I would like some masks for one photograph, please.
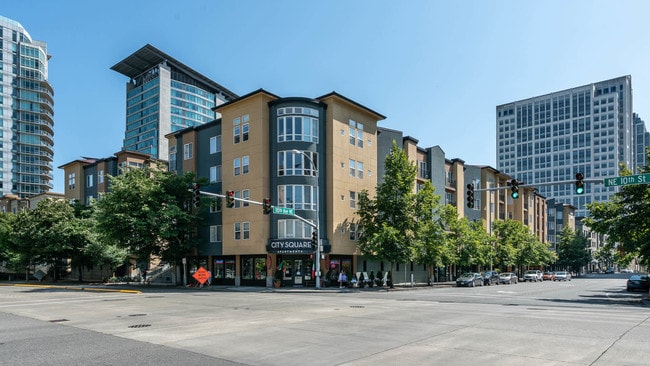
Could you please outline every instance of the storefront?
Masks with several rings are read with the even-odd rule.
[[[311,241],[303,239],[274,239],[267,244],[267,253],[277,255],[277,267],[282,273],[282,286],[294,286],[298,287],[307,286],[315,286],[314,262]]]

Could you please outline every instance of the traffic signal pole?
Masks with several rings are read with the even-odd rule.
[[[566,184],[575,184],[575,180],[568,180],[564,181],[548,182],[529,184],[519,183],[517,187],[531,187],[548,186]],[[501,186],[489,188],[480,188],[482,189],[475,188],[473,192],[493,191],[504,190],[508,190],[512,186],[508,185],[506,186]],[[583,183],[602,183],[605,181],[602,179],[583,179]]]

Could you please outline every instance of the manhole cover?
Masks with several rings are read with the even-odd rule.
[[[152,325],[150,324],[137,324],[135,325],[131,325],[127,327],[129,328],[142,328],[149,327]]]

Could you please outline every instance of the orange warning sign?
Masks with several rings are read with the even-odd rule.
[[[201,284],[203,284],[208,280],[210,275],[208,271],[205,268],[201,267],[191,276],[194,278]]]

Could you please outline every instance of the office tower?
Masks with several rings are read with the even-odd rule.
[[[538,185],[539,193],[548,198],[555,198],[558,202],[570,204],[576,207],[576,217],[588,215],[585,205],[591,202],[608,200],[616,191],[616,187],[606,187],[598,183],[587,183],[584,194],[576,194],[573,182],[577,173],[582,172],[586,180],[617,177],[619,164],[623,163],[629,167],[633,166],[633,121],[631,75],[590,84],[497,106],[496,111],[497,143],[497,169],[515,177],[524,184]],[[563,184],[550,184],[553,182],[568,182]]]
[[[0,16],[0,144],[2,155],[0,159],[0,190],[3,195],[11,194],[24,198],[47,192],[53,187],[51,182],[53,178],[52,167],[54,148],[53,90],[48,81],[48,61],[50,57],[45,42],[33,40],[21,24],[13,20]]]
[[[635,174],[639,174],[639,167],[645,167],[648,162],[646,160],[647,157],[646,152],[646,148],[650,147],[650,132],[647,131],[644,121],[635,113],[634,116],[634,159],[635,157],[634,170],[633,168]]]
[[[167,159],[169,152],[165,135],[189,127],[197,126],[214,120],[218,117],[212,108],[231,100],[235,99],[237,95],[154,47],[148,44],[110,68],[130,78],[126,85],[126,126],[123,150],[134,151],[148,154],[155,158]]]

